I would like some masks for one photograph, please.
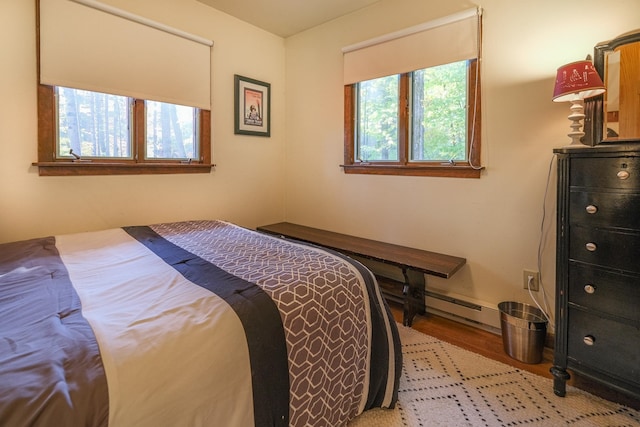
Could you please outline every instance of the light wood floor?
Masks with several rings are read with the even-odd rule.
[[[514,359],[506,354],[503,347],[502,337],[487,331],[431,314],[417,315],[414,319],[412,326],[416,330],[457,346],[482,355],[489,358],[547,378],[553,378],[549,371],[552,365],[553,352],[550,348],[545,348],[542,362],[538,364],[527,364]],[[568,384],[572,385],[609,400],[640,410],[640,402],[636,400],[606,388],[588,380],[572,374]],[[391,310],[396,321],[402,323],[402,307],[398,304],[390,303]]]

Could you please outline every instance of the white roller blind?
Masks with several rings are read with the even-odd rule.
[[[343,48],[344,58],[344,85],[391,75],[403,73],[425,68],[478,57],[479,53],[479,27],[480,11],[474,8],[403,30]]]
[[[42,84],[69,87],[209,109],[211,108],[211,50],[212,42],[180,31],[92,0],[40,0],[40,80]]]

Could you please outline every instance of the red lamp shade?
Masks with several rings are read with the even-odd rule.
[[[570,101],[574,99],[583,99],[598,95],[605,92],[605,86],[590,60],[583,60],[567,64],[558,68],[553,95],[553,101],[558,102]]]

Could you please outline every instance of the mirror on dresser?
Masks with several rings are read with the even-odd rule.
[[[605,94],[594,97],[585,101],[585,134],[584,141],[586,145],[594,146],[600,143],[625,142],[640,142],[640,29],[620,35],[614,39],[597,44],[594,49],[594,65],[604,82],[607,90]]]

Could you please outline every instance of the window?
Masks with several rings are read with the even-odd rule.
[[[54,105],[55,122],[49,133],[53,133],[51,139],[54,144],[55,160],[130,161],[141,163],[148,161],[178,161],[189,163],[200,158],[199,139],[201,134],[198,128],[201,112],[197,108],[155,101],[136,100],[128,97],[62,87],[53,87],[55,98]],[[144,115],[134,114],[136,105],[140,105],[144,110]],[[140,119],[144,121],[138,126],[136,121]],[[139,134],[134,129],[145,129]]]
[[[134,151],[131,145],[133,128],[129,120],[131,110],[130,99],[126,97],[68,88],[58,87],[56,91],[55,103],[56,123],[54,129],[57,130],[55,139],[56,159],[88,158],[101,159],[117,158],[130,159],[134,158]]]
[[[395,75],[362,82],[356,84],[356,103],[357,107],[355,124],[355,143],[357,150],[357,159],[362,162],[379,161],[397,161],[399,157],[398,147],[399,133],[399,88],[400,76]]]
[[[210,173],[210,111],[197,108],[153,101],[147,101],[120,96],[66,88],[40,85],[38,121],[39,129],[39,161],[33,164],[38,165],[40,175],[162,174],[172,173]]]
[[[61,87],[56,87],[56,158],[115,159],[144,159],[190,160],[199,158],[197,139],[198,108],[153,101],[139,101],[127,97]],[[142,102],[145,110],[144,121],[145,135],[134,135],[135,124],[131,121],[136,117],[132,114],[136,102]],[[142,139],[143,144],[132,144],[138,138]],[[143,151],[138,150],[139,145],[143,147]]]
[[[76,175],[186,173],[207,173],[211,171],[210,107],[211,103],[211,41],[187,33],[93,0],[38,0],[38,134],[38,166],[40,175]]]
[[[343,166],[345,173],[464,177],[480,177],[481,132],[480,71],[478,65],[480,38],[480,13],[474,9],[364,43],[345,48],[345,157]],[[439,40],[452,40],[445,46],[440,45]]]
[[[468,149],[466,142],[471,139],[467,134],[467,111],[473,111],[473,107],[469,103],[467,93],[467,60],[416,71],[410,75],[412,84],[411,108],[410,161],[468,161]],[[473,114],[469,114],[469,118],[473,120]]]
[[[478,77],[476,72],[477,60],[452,63],[398,75],[388,76],[361,82],[345,87],[345,172],[358,173],[474,177],[479,176],[480,140],[480,115]]]
[[[178,105],[154,101],[146,101],[145,106],[146,135],[145,140],[145,159],[178,159],[187,160],[198,159],[197,128],[197,109],[192,107]]]

